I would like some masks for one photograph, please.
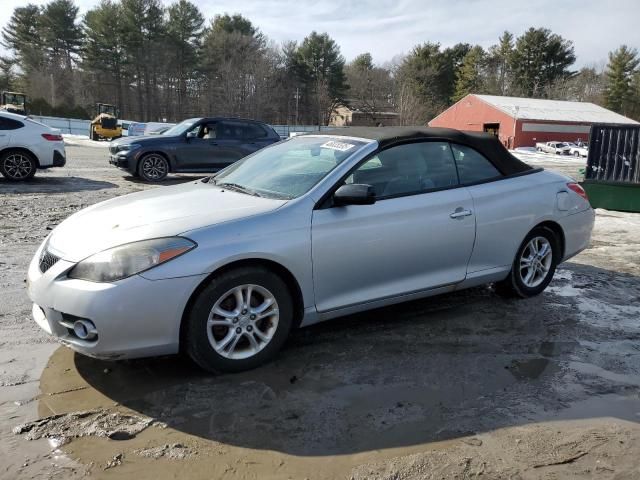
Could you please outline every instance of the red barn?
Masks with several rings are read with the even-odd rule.
[[[499,96],[469,94],[427,123],[433,127],[445,127],[471,131],[483,131],[493,133],[509,148],[535,146],[535,142],[558,141],[588,141],[591,124],[638,124],[638,122],[591,103]]]

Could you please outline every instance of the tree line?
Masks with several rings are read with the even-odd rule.
[[[31,113],[90,118],[95,102],[117,104],[123,118],[145,121],[178,121],[192,116],[217,115],[251,117],[275,124],[327,124],[337,106],[346,105],[374,118],[377,112],[396,111],[401,125],[423,124],[466,94],[477,93],[584,101],[601,104],[630,117],[640,119],[640,58],[636,49],[624,45],[609,54],[607,68],[586,67],[574,70],[576,59],[573,43],[548,29],[532,27],[517,37],[505,31],[491,48],[463,43],[444,48],[438,42],[426,42],[382,65],[375,65],[370,53],[363,53],[347,64],[338,44],[326,33],[311,32],[303,41],[278,44],[268,39],[250,20],[240,15],[221,14],[208,21],[193,1],[179,0],[165,7],[160,0],[104,0],[81,16],[73,0],[53,0],[43,6],[31,4],[15,8],[7,25],[3,28],[0,41],[11,54],[0,58],[0,88],[27,92]]]

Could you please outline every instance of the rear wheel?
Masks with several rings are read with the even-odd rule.
[[[141,159],[138,166],[138,173],[141,178],[149,182],[159,182],[165,179],[169,172],[169,164],[166,158],[159,154],[154,153],[143,156]]]
[[[580,154],[577,150],[575,153],[574,151],[574,156],[579,158],[580,156]]]
[[[508,277],[504,280],[496,284],[496,291],[506,296],[514,296],[524,298],[530,297],[540,294],[552,280],[557,265],[560,260],[560,249],[558,239],[553,231],[544,227],[535,227],[525,238],[518,250]]]
[[[91,127],[90,132],[90,134],[91,140],[95,141],[99,141],[99,136],[95,131],[95,127]]]
[[[203,290],[199,293],[187,317],[184,332],[185,349],[189,356],[202,368],[209,371],[237,372],[257,367],[271,360],[283,345],[291,328],[293,317],[293,302],[287,286],[279,276],[267,269],[255,267],[244,267],[224,273],[217,277]]]
[[[9,151],[4,153],[0,157],[0,173],[10,181],[23,181],[31,179],[35,175],[37,167],[37,163],[33,156],[23,151]]]

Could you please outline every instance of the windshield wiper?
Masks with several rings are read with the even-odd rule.
[[[259,197],[263,196],[256,191],[247,187],[240,185],[236,183],[225,183],[227,182],[220,183],[214,182],[215,185],[221,187],[247,194]]]

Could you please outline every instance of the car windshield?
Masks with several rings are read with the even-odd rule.
[[[178,124],[173,126],[165,131],[162,135],[172,136],[176,136],[181,135],[189,130],[199,119],[187,119]]]
[[[298,136],[261,150],[225,169],[216,176],[214,183],[219,186],[232,188],[265,197],[291,199],[301,196],[308,191],[328,173],[347,158],[364,146],[366,142],[338,137],[318,136]]]

